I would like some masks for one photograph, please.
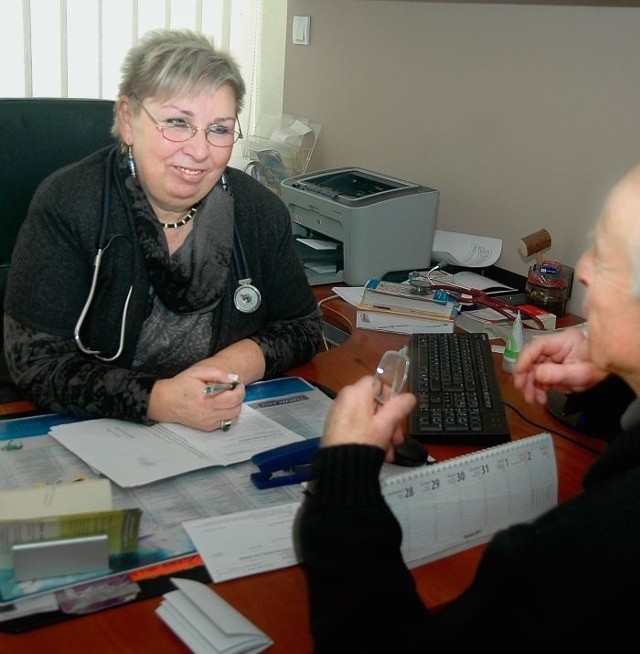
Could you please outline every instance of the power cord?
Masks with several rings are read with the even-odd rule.
[[[318,301],[317,305],[320,309],[324,303],[330,300],[336,299],[340,299],[340,296],[338,294],[334,294],[322,299]],[[322,332],[322,338],[323,344],[326,350],[331,349],[325,335],[324,330]],[[342,318],[348,323],[350,331],[353,332],[353,326],[351,322],[343,314]]]
[[[506,402],[503,402],[504,406],[510,409],[522,419],[522,420],[538,429],[556,436],[596,455],[600,456],[602,452],[579,441],[550,429],[546,426],[533,421],[528,418],[519,410],[514,406]]]

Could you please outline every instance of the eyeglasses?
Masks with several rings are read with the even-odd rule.
[[[410,361],[407,355],[407,347],[402,347],[399,351],[391,350],[384,353],[377,366],[375,374],[375,379],[380,385],[376,400],[381,403],[402,391],[407,381],[410,365]],[[388,391],[384,392],[387,387]]]
[[[164,138],[172,142],[186,142],[195,136],[198,131],[203,131],[208,142],[212,145],[218,147],[229,147],[236,143],[243,136],[238,117],[236,116],[236,122],[238,126],[238,131],[232,129],[224,125],[218,123],[214,123],[204,128],[196,127],[186,120],[182,118],[178,118],[172,119],[163,123],[159,121],[149,112],[140,99],[136,96],[142,108],[146,114],[153,122]]]

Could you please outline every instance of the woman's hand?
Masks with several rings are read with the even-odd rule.
[[[416,399],[411,393],[401,393],[380,404],[376,399],[379,389],[379,383],[371,376],[365,376],[354,384],[345,387],[341,390],[333,404],[326,419],[322,441],[322,446],[329,446],[349,444],[366,444],[379,447],[385,451],[387,461],[393,461],[393,447],[404,439],[400,423],[409,413],[416,403]]]
[[[200,362],[172,378],[159,380],[153,386],[150,397],[147,417],[156,422],[168,422],[177,423],[203,431],[211,431],[222,428],[227,428],[240,414],[245,395],[245,387],[241,382],[232,390],[226,390],[217,394],[206,394],[205,390],[210,383],[238,382],[238,376],[233,373],[228,373],[216,367]]]
[[[537,402],[544,405],[547,401],[547,391],[552,389],[563,393],[584,391],[603,379],[608,372],[595,366],[589,358],[587,339],[583,332],[576,328],[571,328],[564,331],[535,338],[523,348],[514,366],[513,373],[513,381],[515,388],[521,390],[525,400],[529,403]]]

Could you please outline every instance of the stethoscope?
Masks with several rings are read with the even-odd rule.
[[[94,300],[102,259],[109,246],[119,237],[126,238],[125,234],[116,234],[108,235],[110,222],[110,194],[112,178],[116,180],[116,186],[127,212],[131,212],[122,180],[117,169],[116,157],[117,145],[109,153],[106,164],[107,170],[103,190],[101,224],[98,249],[94,261],[92,279],[87,297],[73,331],[75,343],[82,353],[94,356],[101,361],[110,362],[115,360],[122,354],[124,346],[126,322],[128,309],[133,290],[133,284],[129,288],[123,308],[121,322],[118,348],[113,356],[106,356],[102,351],[93,349],[83,344],[80,335],[84,322]],[[234,305],[239,312],[247,314],[255,312],[261,304],[261,292],[253,285],[249,274],[248,265],[237,229],[234,225],[234,235],[232,261],[239,284],[234,293]],[[222,174],[221,180],[222,190],[229,191],[226,175]]]

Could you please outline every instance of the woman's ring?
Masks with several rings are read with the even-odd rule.
[[[228,431],[230,427],[232,424],[232,420],[226,419],[222,419],[220,422],[220,429],[223,431]]]

